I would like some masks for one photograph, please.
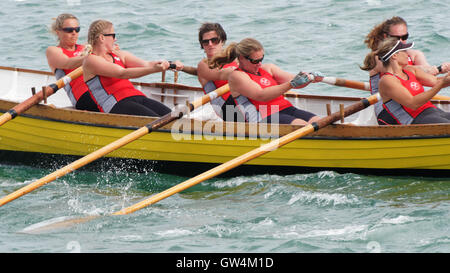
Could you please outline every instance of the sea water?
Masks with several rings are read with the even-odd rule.
[[[285,175],[269,173],[251,176],[241,176],[211,179],[149,207],[126,216],[107,216],[112,213],[190,178],[154,172],[150,169],[142,172],[130,172],[119,167],[105,165],[99,170],[79,170],[65,176],[0,208],[0,252],[58,252],[151,252],[176,253],[180,252],[283,253],[318,252],[346,253],[389,252],[450,252],[450,178],[428,178],[412,176],[376,176],[326,171]],[[364,81],[368,80],[368,73],[359,69],[368,50],[363,42],[366,34],[378,23],[395,15],[402,16],[409,24],[410,39],[426,56],[430,64],[436,65],[450,61],[450,29],[447,24],[450,5],[448,1],[325,0],[305,1],[233,1],[165,0],[161,1],[91,0],[8,0],[0,2],[0,65],[49,71],[44,50],[57,41],[48,30],[53,18],[64,12],[74,13],[81,21],[80,43],[85,43],[89,22],[102,18],[113,22],[120,47],[146,60],[179,60],[194,67],[204,55],[198,43],[198,29],[203,22],[220,22],[228,33],[228,42],[250,37],[258,39],[265,47],[265,62],[274,63],[293,74],[299,71],[319,71],[328,76]],[[58,162],[39,162],[38,167],[0,163],[0,196],[6,195],[62,167]],[[36,224],[94,215],[103,216],[82,224],[41,234],[25,234],[20,232]],[[314,84],[298,91],[307,94],[354,96],[367,96],[367,92],[320,84]],[[180,72],[179,83],[200,86],[195,77]],[[161,75],[150,75],[138,80],[149,82],[160,81]],[[450,95],[448,87],[441,94]]]

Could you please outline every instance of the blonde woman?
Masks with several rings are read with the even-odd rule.
[[[60,79],[82,65],[82,63],[86,55],[85,46],[78,44],[78,40],[80,29],[79,20],[73,14],[60,14],[53,23],[51,27],[52,31],[58,38],[58,45],[48,47],[46,51],[46,55],[49,67],[55,75],[56,79]],[[67,94],[72,104],[77,110],[99,111],[96,104],[88,91],[88,87],[84,82],[82,75],[72,81],[64,87]]]
[[[431,103],[430,101],[441,89],[450,86],[450,72],[446,74],[443,78],[438,78],[428,73],[417,67],[409,65],[408,59],[409,57],[408,52],[413,47],[413,43],[405,43],[395,38],[388,38],[380,43],[377,50],[370,53],[365,58],[364,65],[361,69],[369,71],[376,67],[378,60],[381,62],[384,72],[379,82],[379,92],[382,98],[382,110],[377,117],[379,125],[392,124],[419,124],[442,123],[450,123],[450,113],[442,111]],[[433,87],[425,92],[424,85]]]
[[[284,71],[274,64],[266,63],[262,63],[264,58],[264,48],[260,42],[251,38],[247,38],[237,43],[232,43],[226,48],[222,54],[218,54],[211,59],[210,66],[212,68],[220,67],[236,59],[238,60],[239,67],[229,75],[228,80],[231,95],[238,104],[238,107],[246,107],[240,104],[240,96],[247,98],[252,105],[256,107],[257,113],[257,122],[276,123],[298,125],[303,125],[317,121],[320,118],[314,114],[294,107],[289,101],[284,98],[283,94],[292,88],[303,88],[312,82],[320,80],[320,78],[313,80],[310,74],[301,72],[297,75]]]
[[[161,103],[146,97],[143,93],[135,88],[129,80],[129,79],[141,77],[153,73],[161,72],[169,69],[170,64],[167,60],[153,61],[146,61],[141,59],[126,51],[120,50],[115,50],[116,35],[114,27],[111,22],[104,20],[96,20],[90,26],[88,36],[88,43],[92,45],[92,54],[87,57],[83,63],[83,69],[84,79],[101,112],[123,114],[147,116],[162,116],[170,112],[169,108]],[[177,70],[182,70],[183,64],[178,61],[175,64]]]

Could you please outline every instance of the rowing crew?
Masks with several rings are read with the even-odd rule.
[[[61,78],[79,66],[83,66],[83,76],[76,79],[64,88],[76,109],[112,113],[151,116],[162,116],[170,112],[169,108],[163,104],[147,97],[133,86],[129,79],[136,78],[170,69],[196,74],[205,92],[210,92],[228,83],[231,91],[212,101],[213,107],[221,118],[226,121],[259,122],[304,125],[318,120],[318,115],[296,108],[282,95],[292,88],[304,88],[311,83],[320,82],[323,77],[320,73],[307,73],[302,71],[295,75],[284,71],[275,64],[263,63],[264,49],[260,42],[251,38],[244,39],[238,43],[231,43],[225,50],[226,34],[219,23],[204,23],[199,30],[199,43],[207,56],[198,63],[197,68],[185,66],[179,61],[172,63],[164,60],[156,61],[145,61],[118,47],[113,24],[105,20],[96,20],[90,25],[88,33],[88,42],[92,47],[92,54],[86,54],[84,46],[77,43],[80,29],[78,18],[70,14],[60,14],[51,28],[59,39],[59,44],[48,48],[46,54],[49,65],[57,78]],[[397,36],[393,33],[386,33],[383,43],[379,40],[371,43],[373,52],[369,54],[363,68],[378,76],[379,83],[372,80],[372,89],[377,86],[383,101],[377,109],[383,109],[377,112],[379,124],[446,123],[450,123],[450,114],[437,110],[429,101],[440,89],[450,85],[450,72],[445,77],[439,78],[418,68],[414,68],[404,61],[411,50],[412,44],[405,44],[406,36]],[[450,63],[445,63],[439,67],[443,73],[450,71]],[[431,90],[425,91],[422,85],[433,86]],[[413,56],[418,62],[422,58],[419,53]]]

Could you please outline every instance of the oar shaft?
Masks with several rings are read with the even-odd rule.
[[[328,84],[337,86],[350,88],[368,91],[371,91],[371,87],[369,83],[367,82],[363,82],[344,79],[340,78],[330,77],[324,77],[322,81],[320,81]],[[440,95],[436,95],[431,99],[436,100],[450,100],[449,96]]]
[[[350,80],[342,79],[343,78],[328,77],[324,77],[322,81],[323,82],[331,85],[335,85],[337,86],[350,88],[368,91],[370,91],[370,84],[366,82],[362,82]]]
[[[96,151],[91,153],[40,179],[0,199],[0,206],[12,201],[54,180],[90,163],[95,160],[106,155],[115,150],[143,136],[154,130],[159,128],[181,117],[188,112],[187,107],[175,109],[170,113],[144,126],[121,138],[103,147]],[[190,104],[190,110],[193,110],[208,102],[215,97],[222,95],[229,91],[229,86],[226,84],[220,88],[204,96]]]
[[[148,128],[144,126],[120,139],[113,142],[108,145],[103,147],[96,151],[81,158],[34,182],[0,199],[0,206],[12,201],[28,193],[73,171],[111,152],[148,133]]]
[[[48,86],[44,87],[46,89],[39,92],[34,95],[21,103],[20,103],[5,113],[0,117],[0,126],[12,119],[21,114],[44,99],[44,91],[46,97],[47,97],[53,94],[61,88],[68,84],[73,80],[81,76],[83,73],[82,67],[79,67],[67,75],[63,77],[54,83]]]
[[[227,171],[265,154],[289,143],[297,139],[320,129],[336,121],[340,120],[340,112],[336,112],[331,115],[323,118],[315,123],[307,125],[278,139],[264,145],[247,153],[235,158],[184,182],[179,184],[129,207],[123,209],[113,214],[114,215],[122,215],[132,213],[138,210],[158,202],[172,195],[182,191],[199,183],[221,174]],[[378,94],[351,105],[344,109],[344,116],[348,116],[357,112],[377,102],[379,98]]]

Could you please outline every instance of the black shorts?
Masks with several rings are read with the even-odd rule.
[[[421,113],[413,120],[412,124],[425,124],[444,123],[450,123],[450,112],[446,112],[441,109],[437,108],[427,108]]]
[[[110,113],[121,114],[133,115],[159,117],[167,114],[171,112],[170,108],[159,102],[144,96],[133,96],[124,99],[120,101],[111,109]]]
[[[99,109],[97,105],[93,99],[88,91],[86,91],[78,100],[76,104],[75,108],[79,110],[85,110],[90,111],[99,112]]]
[[[301,119],[307,122],[313,117],[317,115],[310,112],[299,109],[295,107],[291,106],[280,111],[267,117],[262,120],[263,123],[272,123],[287,124],[291,124],[293,120],[297,119]]]

